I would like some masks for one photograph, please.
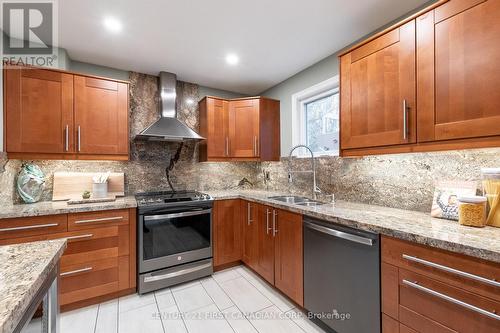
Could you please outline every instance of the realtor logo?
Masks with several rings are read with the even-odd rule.
[[[48,0],[42,1],[25,1],[1,0],[1,7],[2,29],[4,33],[2,35],[2,51],[3,63],[8,62],[11,64],[24,64],[38,66],[54,66],[57,59],[55,44],[56,46],[57,29],[56,22],[57,16],[55,1]]]

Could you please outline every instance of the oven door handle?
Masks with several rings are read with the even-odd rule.
[[[202,209],[204,210],[191,211],[176,213],[169,214],[151,215],[144,216],[144,220],[146,221],[150,221],[164,219],[170,219],[175,218],[192,216],[210,214],[212,211],[212,209]]]

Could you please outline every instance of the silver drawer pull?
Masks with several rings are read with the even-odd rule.
[[[417,283],[419,282],[413,282],[403,279],[402,282],[406,285],[426,293],[445,300],[456,305],[460,306],[488,317],[498,320],[500,320],[500,316],[495,313],[491,312],[475,306],[456,299],[447,295],[438,292],[428,288],[422,286]]]
[[[447,272],[455,274],[459,276],[464,277],[481,282],[487,284],[497,287],[500,287],[500,282],[469,273],[465,272],[452,268],[432,262],[412,256],[403,253],[402,257],[407,260],[415,262]]]
[[[5,232],[21,230],[26,230],[43,228],[50,227],[54,227],[60,225],[57,223],[52,223],[50,224],[45,224],[35,225],[25,226],[6,228],[0,229],[0,232]]]
[[[95,222],[112,221],[118,220],[122,220],[123,218],[122,216],[118,216],[116,217],[112,217],[100,218],[84,220],[79,220],[75,221],[75,224],[91,223]]]
[[[92,267],[86,267],[84,268],[75,270],[62,273],[60,273],[60,276],[66,276],[75,274],[85,272],[91,271],[94,268]]]
[[[83,234],[85,235],[70,236],[65,238],[68,240],[80,239],[87,238],[92,238],[93,236],[93,234]]]
[[[145,283],[163,280],[175,277],[186,274],[193,273],[197,271],[212,267],[212,263],[208,263],[203,265],[192,267],[169,273],[159,275],[147,276],[143,279]]]

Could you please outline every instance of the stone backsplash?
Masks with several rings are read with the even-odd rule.
[[[317,159],[317,180],[325,199],[327,194],[335,194],[336,199],[428,212],[431,205],[435,182],[441,180],[480,180],[480,167],[500,167],[500,148],[488,149],[373,156],[358,158],[321,157]],[[68,171],[97,172],[106,171],[125,172],[126,190],[128,194],[144,191],[168,189],[165,170],[178,147],[178,143],[136,141],[134,136],[159,117],[158,90],[157,77],[136,73],[130,73],[130,134],[131,138],[130,161],[122,162],[100,161],[36,161],[48,177],[43,200],[50,200],[52,195],[52,176],[55,171]],[[195,143],[184,144],[179,160],[171,173],[172,184],[178,189],[218,190],[237,188],[244,177],[254,184],[253,188],[311,195],[312,178],[310,174],[296,173],[292,185],[287,182],[288,158],[282,158],[281,162],[249,163],[198,163],[198,150]],[[194,84],[179,81],[177,87],[178,118],[198,131],[198,113],[199,87]],[[23,162],[18,160],[7,160],[4,153],[0,153],[0,204],[20,203],[14,187],[16,175]],[[310,159],[294,158],[291,164],[294,170],[310,170]],[[264,184],[263,170],[270,171],[271,181]]]

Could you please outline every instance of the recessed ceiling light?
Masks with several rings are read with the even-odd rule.
[[[239,60],[239,57],[235,54],[231,53],[226,56],[226,62],[230,65],[234,65],[238,64]]]
[[[106,17],[103,22],[106,29],[111,32],[116,33],[120,32],[121,31],[123,27],[121,22],[115,18],[113,17]]]

